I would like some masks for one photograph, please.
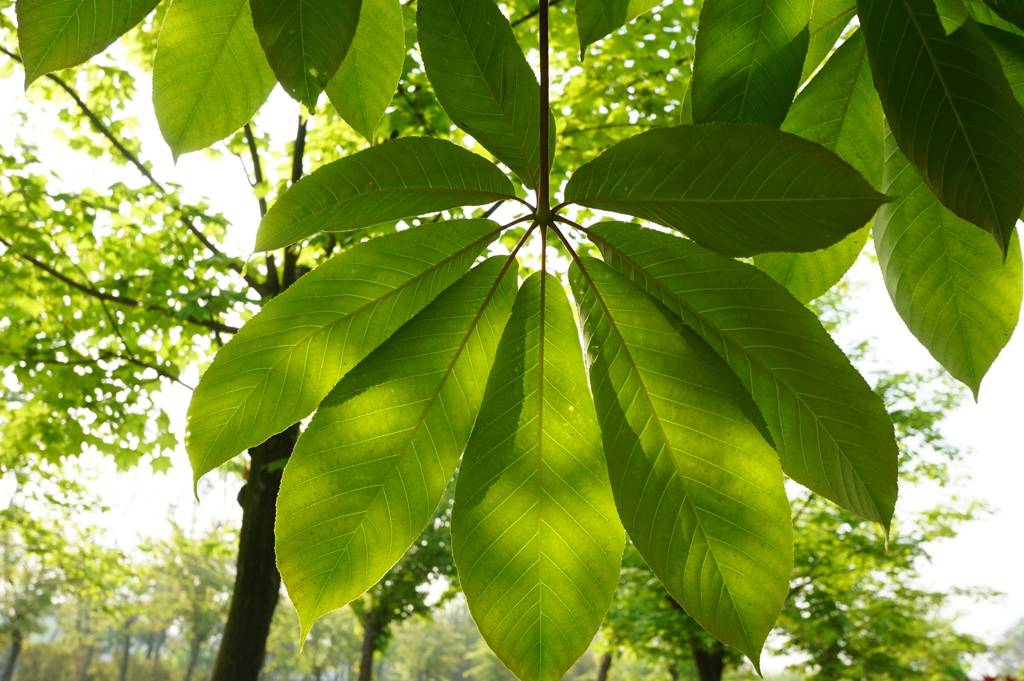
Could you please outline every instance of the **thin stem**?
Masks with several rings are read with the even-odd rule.
[[[549,113],[550,107],[549,96],[549,0],[541,0],[539,7],[540,68],[540,152],[540,173],[537,204],[537,211],[538,221],[545,227],[550,221],[550,161],[549,152],[550,144]]]
[[[582,225],[574,221],[564,217],[556,215],[553,219],[561,223],[577,229],[590,236],[590,230]]]
[[[533,220],[535,221],[535,216],[531,215],[527,215],[516,219],[512,221],[500,226],[499,231],[503,231],[515,225],[528,221]]]

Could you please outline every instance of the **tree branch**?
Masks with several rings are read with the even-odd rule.
[[[190,316],[182,318],[169,308],[145,303],[137,299],[112,294],[70,277],[43,261],[17,249],[13,244],[0,236],[0,243],[4,244],[13,254],[72,288],[97,300],[115,303],[119,305],[160,313],[170,318],[200,326],[216,331],[226,333],[236,333],[238,328],[212,320],[206,320]]]

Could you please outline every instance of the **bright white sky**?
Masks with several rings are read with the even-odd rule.
[[[994,509],[989,517],[965,527],[958,536],[935,547],[934,560],[923,569],[927,586],[939,589],[980,586],[1003,592],[1003,596],[978,604],[964,604],[957,617],[959,629],[992,640],[1024,614],[1024,582],[1020,566],[1024,565],[1024,496],[1021,492],[1024,467],[1024,333],[1019,330],[984,382],[978,403],[969,402],[952,415],[945,430],[951,442],[971,449],[961,472],[970,478],[957,490],[964,496],[982,498]],[[164,519],[172,512],[183,522],[203,525],[240,515],[234,499],[238,482],[215,478],[202,486],[202,502],[196,506],[191,493],[191,475],[184,451],[178,451],[168,475],[152,475],[147,469],[117,475],[110,464],[101,460],[84,461],[84,466],[100,479],[105,500],[113,509],[103,520],[119,543],[127,545],[166,530]],[[202,153],[187,154],[174,165],[170,152],[160,137],[148,99],[144,95],[130,113],[142,123],[143,155],[154,163],[157,178],[182,185],[190,196],[203,196],[232,222],[227,250],[243,257],[250,252],[258,220],[257,208],[239,161],[233,157],[212,158]],[[877,265],[864,258],[848,276],[857,284],[855,314],[840,344],[866,338],[872,341],[873,355],[881,368],[927,370],[936,364],[905,328],[887,296]],[[48,166],[59,169],[68,186],[98,186],[118,176],[118,170],[84,160],[69,151],[51,134],[56,122],[52,114],[40,115],[39,106],[50,106],[33,96],[34,114],[28,126],[19,130],[15,112],[27,106],[19,76],[0,81],[0,145],[9,144],[17,134],[37,145]],[[258,125],[280,140],[288,140],[294,131],[297,108],[278,88],[260,114]],[[163,394],[182,434],[188,391],[175,385]],[[906,493],[898,508],[935,502],[930,499],[916,499]],[[148,83],[140,81],[140,92],[148,93]],[[195,375],[185,381],[195,385]]]

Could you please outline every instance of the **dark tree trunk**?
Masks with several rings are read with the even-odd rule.
[[[130,661],[131,645],[132,636],[131,634],[132,620],[125,624],[122,641],[121,656],[119,670],[119,681],[127,681]]]
[[[274,542],[275,505],[281,479],[281,465],[268,470],[268,465],[286,458],[291,454],[298,432],[297,425],[292,427],[250,450],[250,468],[247,481],[239,493],[238,499],[243,511],[235,581],[228,615],[211,677],[212,681],[257,681],[265,657],[266,641],[279,594],[280,576],[275,565]]]
[[[607,681],[613,661],[612,653],[608,652],[605,652],[600,659],[596,679],[596,681]]]
[[[89,669],[91,665],[95,649],[94,645],[90,643],[85,649],[82,659],[78,677],[79,681],[88,681],[89,677]]]
[[[724,672],[726,651],[722,645],[716,642],[710,650],[698,639],[692,639],[691,648],[694,662],[700,681],[721,681]]]
[[[358,681],[372,681],[373,675],[373,664],[378,640],[381,633],[380,619],[372,609],[364,618],[363,624],[364,628],[358,677]]]
[[[669,674],[672,681],[679,681],[680,676],[678,666],[674,664],[669,667]]]
[[[13,679],[17,664],[22,648],[23,642],[23,638],[20,630],[14,629],[11,633],[11,640],[5,665],[1,676],[2,681],[10,681]]]
[[[190,641],[189,652],[186,671],[182,681],[191,681],[193,675],[200,655],[202,644],[202,639],[195,637]]]

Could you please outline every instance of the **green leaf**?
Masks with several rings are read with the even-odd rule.
[[[620,517],[636,547],[675,600],[703,627],[722,641],[743,651],[757,666],[763,644],[786,599],[793,562],[790,512],[778,459],[732,397],[743,391],[726,366],[693,332],[667,318],[667,313],[629,282],[596,259],[585,258],[569,272],[587,338],[591,383],[600,421],[610,476]]]
[[[615,145],[574,174],[566,187],[565,198],[578,204],[637,216],[677,229],[704,246],[728,255],[750,255],[767,252],[816,250],[834,244],[865,225],[884,200],[850,165],[820,146],[765,125],[709,124],[679,126],[648,131]]]
[[[836,154],[855,168],[874,186],[881,186],[885,124],[881,104],[875,91],[865,43],[861,32],[857,31],[845,41],[801,92],[794,103],[782,127],[783,130],[820,144]]]
[[[1019,28],[1024,29],[1024,4],[1019,0],[984,0],[985,3],[1000,16],[1004,19],[1010,22]]]
[[[786,288],[796,299],[805,304],[817,298],[837,284],[855,263],[863,249],[869,236],[869,228],[865,227],[832,246],[822,250],[804,253],[769,253],[758,255],[753,258],[753,264]]]
[[[261,50],[253,25],[248,0],[174,0],[169,7],[160,33],[153,68],[153,104],[162,134],[176,157],[183,153],[204,148],[232,133],[249,121],[265,100],[276,82]]]
[[[850,22],[857,14],[856,0],[814,0],[809,25],[809,43],[801,77],[802,81],[810,77],[816,69],[832,50]]]
[[[255,29],[268,61],[285,91],[296,100],[305,104],[310,111],[314,110],[319,95],[337,71],[348,51],[356,31],[362,0],[251,0]]]
[[[727,362],[756,402],[772,435],[786,473],[795,480],[853,512],[888,527],[896,500],[898,452],[891,423],[883,404],[822,327],[816,317],[770,277],[753,267],[705,250],[684,239],[622,223],[602,223],[590,231],[608,263],[682,318]]]
[[[1024,107],[1024,36],[1009,32],[990,26],[982,26],[985,35],[996,52],[1014,95],[1020,105]]]
[[[1009,340],[1017,324],[1022,298],[1022,269],[1019,239],[1012,238],[1005,265],[997,245],[986,235],[944,208],[924,184],[890,137],[888,141],[885,181],[886,190],[901,198],[880,210],[874,226],[875,244],[886,285],[897,310],[909,328],[941,365],[977,395],[982,379],[996,357]]]
[[[696,39],[693,76],[693,110],[695,123],[726,122],[759,123],[777,126],[782,123],[799,85],[809,39],[810,0],[704,0]]]
[[[452,519],[453,554],[470,610],[488,644],[519,678],[529,681],[557,681],[587,648],[601,624],[617,585],[624,535],[618,520],[603,458],[597,419],[587,386],[577,328],[566,296],[557,278],[537,272],[522,285],[498,349],[496,363],[488,382],[478,422],[468,445],[459,474]]]
[[[326,90],[331,102],[345,121],[368,141],[373,143],[373,135],[394,95],[402,74],[405,58],[405,34],[400,0],[363,0],[358,27],[348,53],[337,72],[327,85]]]
[[[294,185],[273,205],[261,223],[257,234],[256,250],[263,251],[283,247],[322,231],[349,231],[398,219],[465,205],[477,205],[514,196],[514,188],[506,176],[489,161],[446,141],[424,138],[399,138],[356,153],[323,166]]]
[[[580,54],[582,59],[589,45],[609,35],[633,19],[659,5],[661,0],[577,0],[575,7],[576,22],[580,43]]]
[[[456,125],[471,135],[532,188],[539,187],[540,163],[539,143],[540,99],[539,84],[516,41],[508,21],[492,0],[419,0],[417,12],[417,21],[421,54],[428,77],[441,106]],[[554,137],[552,133],[549,156],[554,157]],[[554,118],[550,114],[549,130],[555,131]]]
[[[26,73],[25,88],[46,73],[81,64],[102,51],[143,19],[158,4],[158,0],[16,0],[19,46]]]
[[[464,273],[487,244],[497,236],[498,226],[486,220],[466,220],[432,224],[367,241],[331,258],[265,305],[217,354],[194,393],[189,409],[187,447],[196,479],[248,448],[256,445],[308,415],[348,371]]]
[[[1024,207],[1024,112],[1014,98],[995,53],[977,24],[971,19],[947,37],[931,0],[857,0],[877,91],[898,144],[933,192],[954,213],[993,234],[1005,254],[1017,219]]]
[[[298,441],[286,467],[279,496],[275,531],[277,563],[306,635],[318,617],[348,603],[378,582],[404,554],[433,516],[469,438],[483,396],[486,378],[516,293],[515,267],[502,271],[502,257],[483,262],[449,288],[343,378],[329,394]]]

